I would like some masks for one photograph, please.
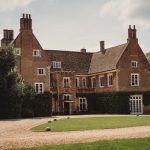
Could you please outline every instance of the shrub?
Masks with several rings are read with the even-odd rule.
[[[30,109],[28,109],[24,108],[22,112],[22,117],[25,118],[33,118],[34,116],[34,112]]]
[[[51,119],[50,121],[49,119],[48,123],[52,123]]]
[[[109,93],[101,93],[85,94],[79,94],[76,96],[81,97],[86,97],[88,102],[88,113],[101,113],[118,114],[129,114],[130,110],[129,103],[129,95],[131,95],[127,92],[111,92]]]
[[[45,130],[46,131],[51,131],[51,128],[50,127],[46,127]]]
[[[44,116],[48,116],[52,114],[52,97],[50,92],[46,92],[42,94],[37,94],[34,99],[33,106],[34,111],[34,115],[40,117]]]

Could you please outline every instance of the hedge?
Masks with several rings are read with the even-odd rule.
[[[37,117],[50,116],[52,113],[52,96],[50,92],[44,92],[46,93],[36,94],[35,95],[29,94],[25,95],[22,107],[22,117],[27,118],[33,117]]]
[[[141,92],[137,91],[133,91],[135,92],[119,92],[101,93],[97,93],[87,94],[79,93],[75,96],[80,97],[86,97],[88,102],[88,112],[86,113],[97,113],[106,114],[104,113],[111,114],[128,114],[130,113],[130,109],[129,102],[130,95],[138,94],[142,94],[143,96],[143,102],[145,106],[148,105],[150,105],[150,91]]]

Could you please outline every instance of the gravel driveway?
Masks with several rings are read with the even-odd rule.
[[[80,131],[60,132],[32,132],[28,129],[39,124],[47,122],[49,120],[53,120],[54,118],[37,118],[35,119],[30,119],[10,120],[1,120],[0,123],[0,148],[1,150],[6,149],[24,147],[39,146],[45,144],[55,144],[70,143],[83,142],[100,140],[107,139],[116,139],[127,138],[146,137],[150,137],[150,126],[132,127],[126,128],[110,129],[98,130]],[[87,117],[91,117],[96,116],[100,117],[103,116],[104,118],[104,115],[83,115],[85,116],[71,116],[71,118]],[[56,118],[66,118],[66,116],[57,116]],[[106,116],[111,116],[109,115],[105,115]],[[120,115],[115,116],[116,117]]]

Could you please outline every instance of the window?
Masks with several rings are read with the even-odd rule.
[[[87,99],[85,98],[79,98],[79,111],[87,111]]]
[[[100,76],[99,79],[99,87],[104,87],[104,76]]]
[[[131,61],[131,67],[133,68],[137,68],[138,66],[138,62],[136,61]]]
[[[69,94],[64,94],[64,102],[68,102],[71,101],[71,95]]]
[[[95,88],[96,84],[96,81],[95,77],[92,77],[91,80],[91,87],[94,88]]]
[[[63,84],[64,88],[66,88],[70,87],[70,78],[68,77],[64,77],[63,80]]]
[[[36,51],[34,48],[33,53],[34,58],[35,57],[39,57],[40,55],[40,50],[36,49]]]
[[[45,75],[45,68],[37,68],[37,75]]]
[[[112,86],[113,84],[113,75],[112,74],[108,74],[108,86]]]
[[[139,74],[132,73],[131,76],[131,86],[139,86]]]
[[[21,48],[15,48],[15,54],[18,56],[22,55],[21,54]]]
[[[44,91],[44,83],[40,82],[39,83],[35,83],[35,92],[38,93],[43,93]]]
[[[144,96],[140,95],[131,95],[130,98],[130,113],[133,114],[143,114],[143,99],[142,101],[143,98],[142,97]]]
[[[82,87],[86,87],[86,78],[82,78]]]
[[[58,81],[54,80],[53,81],[52,80],[50,84],[52,88],[57,88],[57,82]]]
[[[53,68],[61,68],[61,62],[59,61],[53,61],[52,64]]]
[[[78,78],[76,78],[76,87],[80,87],[80,79]]]

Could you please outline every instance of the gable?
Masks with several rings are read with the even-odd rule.
[[[100,51],[93,54],[89,70],[89,73],[95,73],[107,71],[111,70],[116,69],[117,62],[118,62],[121,56],[125,50],[128,44],[126,44],[128,43],[124,44],[114,47],[106,49],[105,53],[104,54]]]

